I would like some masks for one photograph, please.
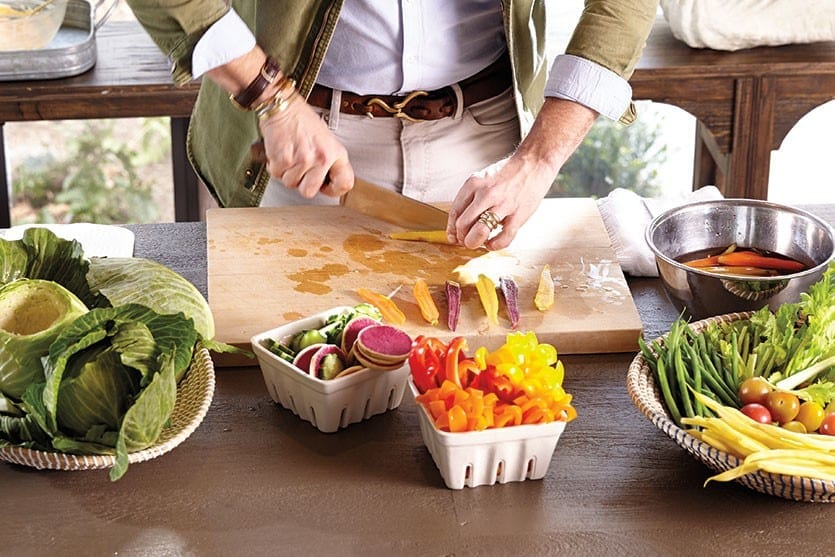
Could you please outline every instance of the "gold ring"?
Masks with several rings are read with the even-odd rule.
[[[487,210],[480,214],[477,221],[483,224],[491,231],[495,230],[501,225],[501,221],[497,215],[493,211]]]

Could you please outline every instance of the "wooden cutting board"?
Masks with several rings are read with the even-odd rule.
[[[478,273],[485,273],[497,282],[500,276],[512,276],[519,285],[520,331],[535,331],[540,341],[554,344],[562,354],[636,351],[642,324],[594,200],[589,199],[546,199],[509,248],[494,252],[437,244],[390,240],[387,235],[400,228],[341,207],[309,206],[211,209],[207,213],[208,300],[216,322],[217,340],[247,348],[252,335],[330,308],[362,302],[355,292],[360,285],[391,296],[408,318],[404,328],[413,337],[420,334],[448,339],[458,335],[466,336],[472,351],[479,346],[498,347],[512,330],[501,295],[498,326],[488,322],[473,283]],[[423,320],[411,292],[416,277],[426,278],[441,313],[441,323],[434,327]],[[537,311],[533,303],[540,270],[548,262],[556,285],[554,306],[546,312]],[[449,278],[462,284],[462,302],[459,325],[454,333],[447,328],[444,284]],[[216,365],[253,365],[253,360],[217,354]]]

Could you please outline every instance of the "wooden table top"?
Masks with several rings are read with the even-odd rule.
[[[0,463],[0,487],[5,510],[0,555],[48,554],[190,555],[219,554],[365,555],[418,554],[556,555],[825,554],[831,550],[831,508],[824,504],[799,503],[756,493],[733,483],[701,486],[710,472],[643,417],[631,402],[625,388],[626,372],[634,353],[565,357],[567,389],[574,394],[580,417],[565,428],[545,479],[453,491],[446,488],[420,436],[416,406],[408,394],[400,408],[333,434],[323,434],[270,401],[258,368],[219,369],[214,401],[203,423],[183,444],[162,457],[132,466],[121,480],[110,484],[106,471],[70,472],[41,471]],[[183,273],[205,291],[205,226],[199,223],[130,226],[137,233],[136,254],[160,261]],[[630,279],[630,286],[649,338],[664,332],[676,315],[656,279]],[[813,209],[835,224],[835,205]]]
[[[199,82],[192,82],[182,87],[174,86],[170,72],[171,64],[136,21],[107,21],[95,34],[97,52],[96,63],[91,70],[76,76],[51,80],[13,81],[0,83],[0,121],[121,118],[156,116],[189,117],[199,89]]]

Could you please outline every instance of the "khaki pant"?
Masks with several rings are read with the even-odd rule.
[[[366,116],[346,115],[332,109],[339,105],[341,94],[334,92],[331,110],[315,108],[347,149],[356,176],[424,202],[451,202],[465,180],[473,173],[509,155],[517,146],[520,139],[520,130],[511,93],[509,89],[505,94],[473,105],[448,118],[437,120],[414,123],[396,118],[370,118]],[[336,204],[339,200],[321,195],[312,200],[306,200],[293,190],[287,190],[279,180],[270,180],[260,206],[272,206],[306,204]]]

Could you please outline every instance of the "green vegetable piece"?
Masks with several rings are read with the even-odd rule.
[[[326,343],[327,341],[326,335],[315,329],[309,329],[301,331],[295,335],[291,341],[291,350],[296,353],[309,346],[315,344]]]

